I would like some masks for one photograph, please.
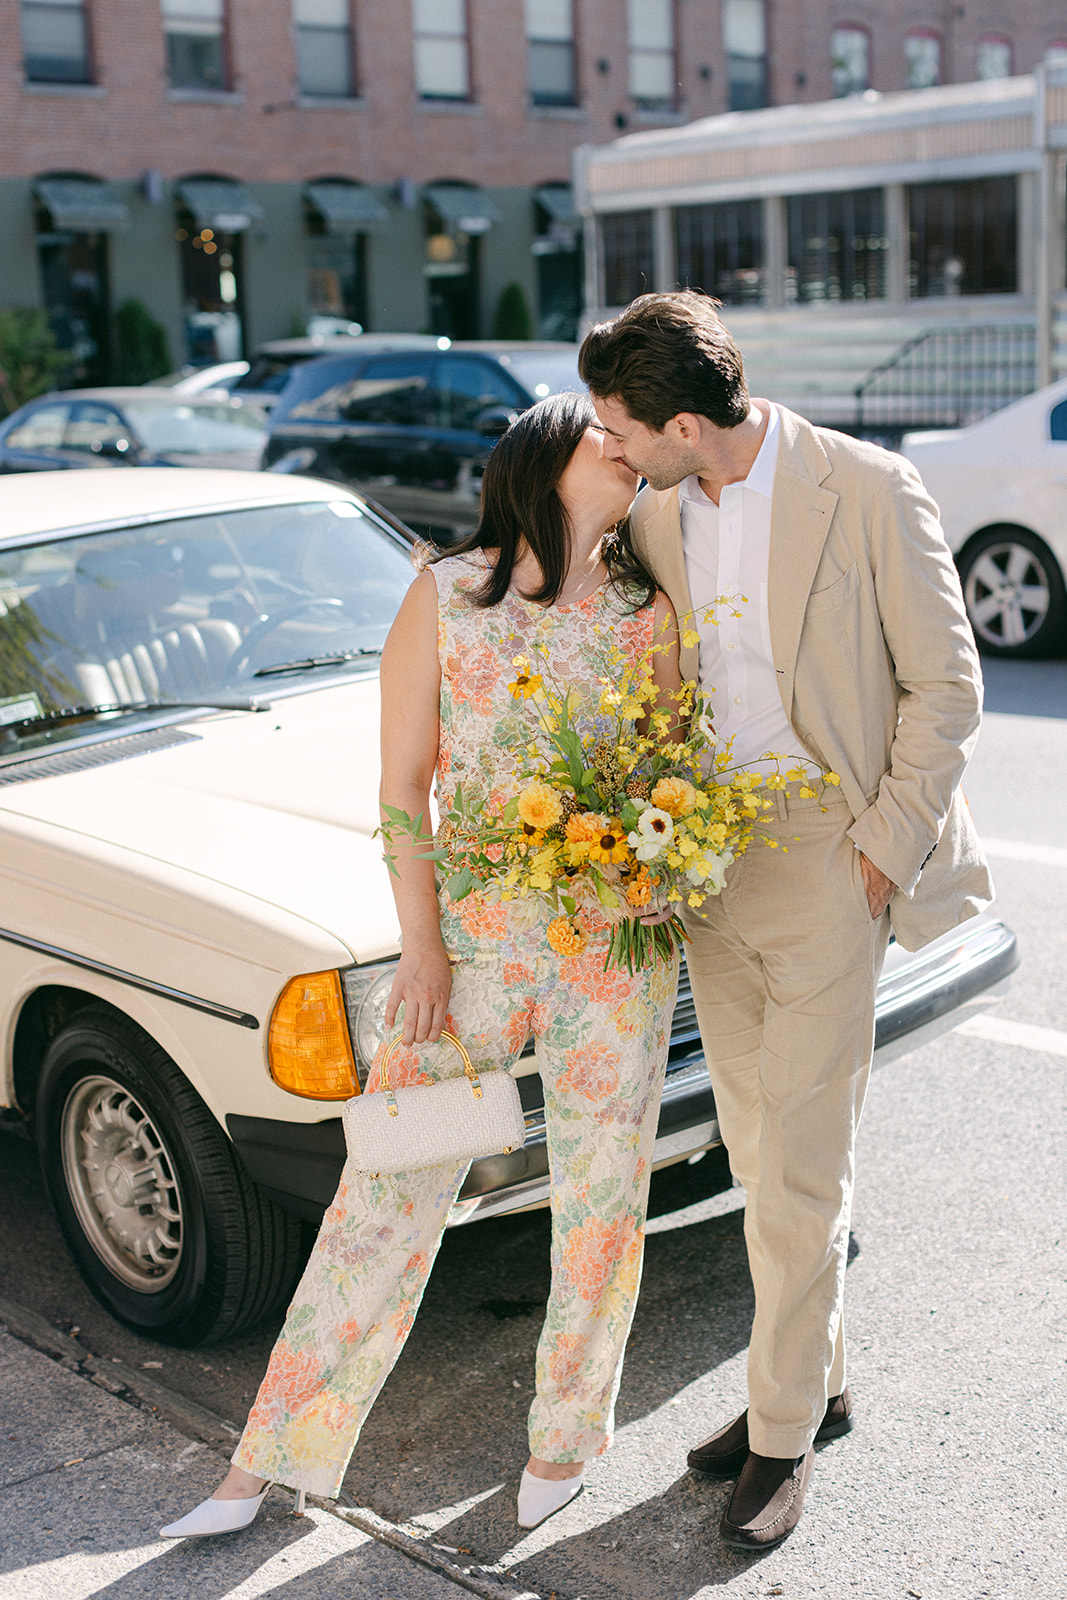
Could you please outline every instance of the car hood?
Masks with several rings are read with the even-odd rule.
[[[79,771],[9,785],[0,790],[0,813],[14,813],[66,832],[65,850],[100,860],[101,846],[128,883],[151,881],[157,863],[161,880],[173,881],[173,869],[267,903],[318,926],[342,942],[357,960],[370,960],[396,952],[397,921],[380,842],[372,838],[377,823],[379,685],[375,674],[346,685],[281,697],[268,710],[191,717],[177,725],[188,738],[178,744]],[[121,739],[107,746],[121,756]]]

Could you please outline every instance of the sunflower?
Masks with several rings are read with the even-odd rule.
[[[599,830],[597,836],[589,845],[589,859],[605,864],[617,864],[626,860],[630,853],[625,829],[619,818],[614,818]]]

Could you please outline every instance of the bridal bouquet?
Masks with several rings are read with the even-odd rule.
[[[803,769],[782,770],[782,760],[771,775],[732,770],[729,750],[720,746],[702,702],[689,684],[665,707],[653,681],[651,657],[635,668],[610,648],[605,655],[597,715],[585,726],[575,720],[577,696],[552,678],[544,663],[517,655],[511,695],[533,703],[538,737],[516,749],[511,783],[488,796],[457,785],[450,809],[442,813],[432,848],[419,854],[436,862],[443,886],[454,903],[474,893],[489,901],[533,900],[548,909],[547,941],[558,955],[579,954],[589,940],[580,913],[595,908],[612,929],[605,964],[624,966],[629,972],[674,955],[687,935],[678,912],[683,904],[696,908],[722,888],[727,867],[751,843],[761,812],[772,804],[765,790],[806,781]],[[389,845],[423,838],[423,819],[386,806],[383,833]]]

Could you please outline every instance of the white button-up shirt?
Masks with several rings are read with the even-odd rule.
[[[718,507],[703,491],[695,474],[680,484],[679,497],[684,554],[695,614],[692,623],[699,631],[699,676],[719,740],[732,740],[731,765],[772,774],[777,766],[761,758],[771,754],[782,757],[781,770],[800,768],[813,775],[817,770],[810,761],[800,759],[800,745],[783,708],[771,647],[768,606],[768,582],[772,492],[780,439],[779,411],[772,405],[764,439],[746,480],[723,486]]]

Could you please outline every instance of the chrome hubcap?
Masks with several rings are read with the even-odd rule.
[[[1049,577],[1037,556],[1025,546],[1008,542],[987,548],[968,571],[965,586],[965,602],[976,634],[985,642],[1000,646],[1016,647],[1027,642],[1038,632],[1048,611],[1051,597]]]
[[[62,1157],[68,1188],[85,1236],[108,1269],[124,1283],[142,1293],[158,1293],[172,1281],[181,1260],[183,1234],[181,1197],[169,1152],[151,1120],[127,1089],[113,1080],[96,1076],[79,1081],[67,1099],[62,1118]]]

